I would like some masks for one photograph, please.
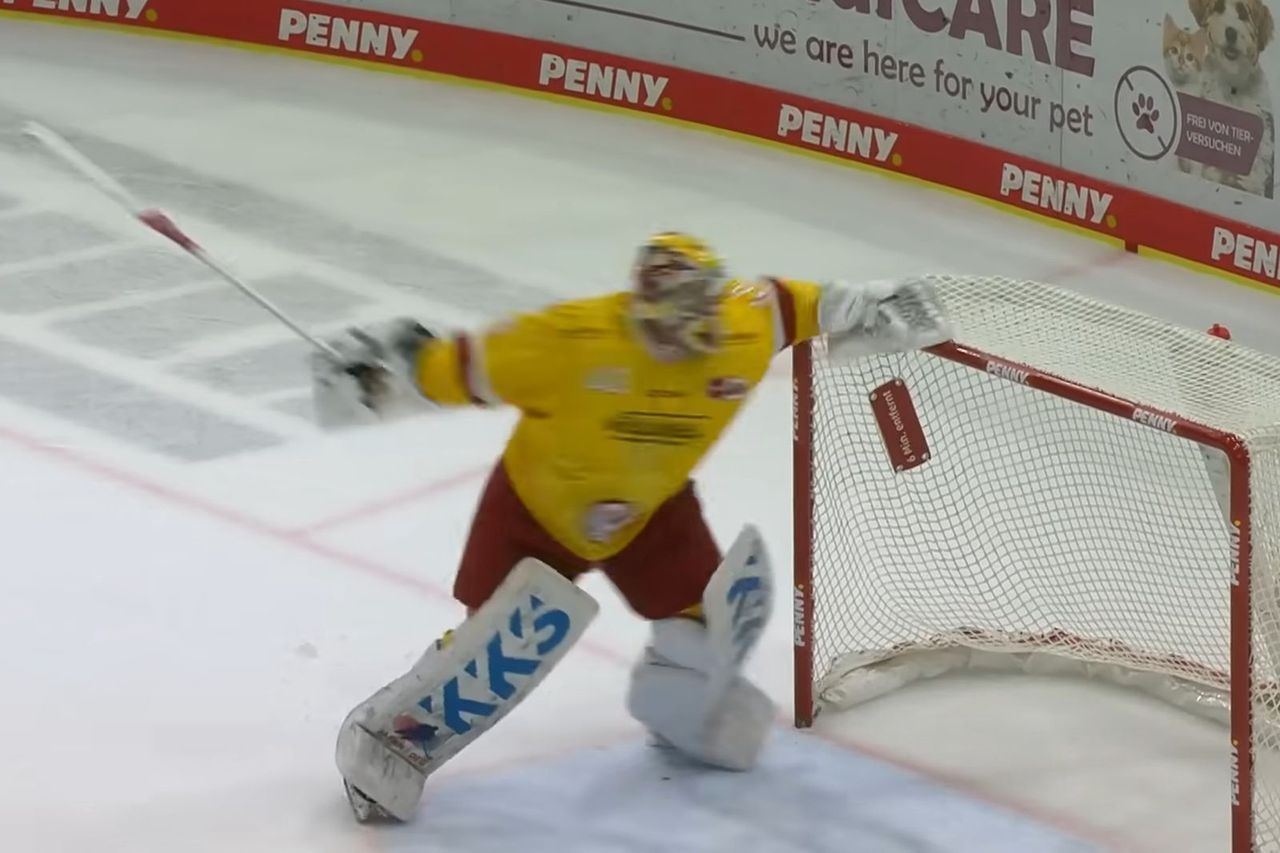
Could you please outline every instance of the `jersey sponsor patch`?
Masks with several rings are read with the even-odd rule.
[[[616,414],[605,423],[612,439],[628,442],[646,444],[681,445],[701,440],[705,437],[707,416],[657,412],[628,411]]]
[[[733,376],[714,377],[708,382],[706,395],[712,399],[727,401],[736,401],[744,399],[750,391],[750,383],[745,378]]]
[[[586,386],[590,391],[612,394],[625,394],[629,392],[631,384],[629,369],[622,367],[602,367],[593,369],[586,377]]]

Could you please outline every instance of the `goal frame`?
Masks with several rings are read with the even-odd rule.
[[[940,358],[1100,411],[1156,429],[1143,415],[1157,415],[1171,434],[1224,453],[1229,465],[1229,516],[1236,535],[1229,602],[1229,733],[1231,745],[1231,821],[1232,849],[1241,853],[1253,850],[1253,791],[1254,761],[1252,705],[1253,680],[1252,665],[1250,454],[1246,443],[1235,434],[1076,383],[1030,365],[1003,359],[953,341],[925,349],[931,357]],[[813,473],[815,463],[813,440],[814,406],[814,343],[806,340],[793,349],[793,365],[794,701],[795,727],[808,729],[820,712],[814,690],[813,508]]]

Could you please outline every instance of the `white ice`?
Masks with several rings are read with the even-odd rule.
[[[605,605],[587,639],[526,703],[431,781],[419,820],[391,830],[355,827],[342,801],[332,759],[333,731],[350,706],[399,672],[462,614],[447,592],[482,476],[513,422],[509,413],[459,412],[344,436],[323,436],[281,411],[291,391],[241,395],[207,390],[170,369],[187,359],[285,340],[279,329],[236,329],[145,359],[91,341],[101,308],[147,312],[152,297],[119,281],[119,298],[0,317],[0,336],[209,409],[283,438],[271,448],[196,463],[176,461],[0,393],[0,499],[5,521],[0,593],[0,849],[16,851],[785,850],[838,851],[1226,850],[1227,732],[1139,696],[1074,682],[967,678],[920,685],[796,734],[782,717],[761,771],[728,777],[679,765],[650,750],[620,705],[627,669],[645,630],[598,578],[585,584]],[[858,277],[937,271],[1045,279],[1198,327],[1223,321],[1244,344],[1274,349],[1280,301],[929,189],[688,130],[462,86],[369,73],[279,56],[51,26],[0,18],[0,203],[0,227],[41,210],[72,214],[124,242],[157,244],[15,137],[16,121],[28,117],[114,144],[174,170],[121,176],[135,187],[178,199],[168,210],[249,274],[300,271],[363,299],[369,320],[408,310],[445,323],[481,323],[502,307],[500,299],[440,300],[447,276],[425,265],[415,292],[345,270],[331,243],[307,251],[308,226],[270,220],[267,200],[477,268],[531,297],[591,294],[622,286],[635,242],[652,229],[678,227],[705,235],[743,272]],[[744,521],[759,523],[782,570],[790,558],[790,400],[785,357],[698,475],[714,530],[726,542]],[[750,672],[790,711],[790,627],[784,600]],[[0,298],[8,278],[43,262],[0,257]]]

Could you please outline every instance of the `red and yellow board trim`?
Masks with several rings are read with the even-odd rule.
[[[1280,293],[1280,275],[1251,260],[1280,245],[1280,234],[964,139],[750,83],[550,42],[345,6],[271,0],[136,0],[144,9],[129,19],[130,0],[14,0],[0,7],[0,16],[13,16],[226,43],[242,47],[285,51],[320,59],[509,90],[638,115],[715,132],[944,189],[1093,236],[1134,251],[1197,268],[1271,293]],[[564,77],[544,82],[543,63],[547,56],[666,78],[662,96],[650,104],[565,88]],[[805,142],[799,133],[780,134],[783,107],[897,135],[891,155],[881,160]],[[1000,191],[1008,169],[1036,173],[1038,181],[1060,181],[1113,197],[1100,221],[1027,203],[1019,194]],[[285,17],[292,21],[336,18],[365,25],[416,31],[410,50],[349,49],[295,32],[286,34]],[[1227,236],[1241,251],[1224,251]]]

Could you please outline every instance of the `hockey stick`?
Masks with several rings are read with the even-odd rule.
[[[118,182],[51,129],[34,122],[27,122],[22,132],[43,144],[55,155],[144,225],[175,243],[233,286],[273,315],[292,331],[321,352],[338,361],[343,361],[342,357],[333,347],[309,333],[258,291],[232,274],[175,224],[170,217],[158,209],[146,208]]]

